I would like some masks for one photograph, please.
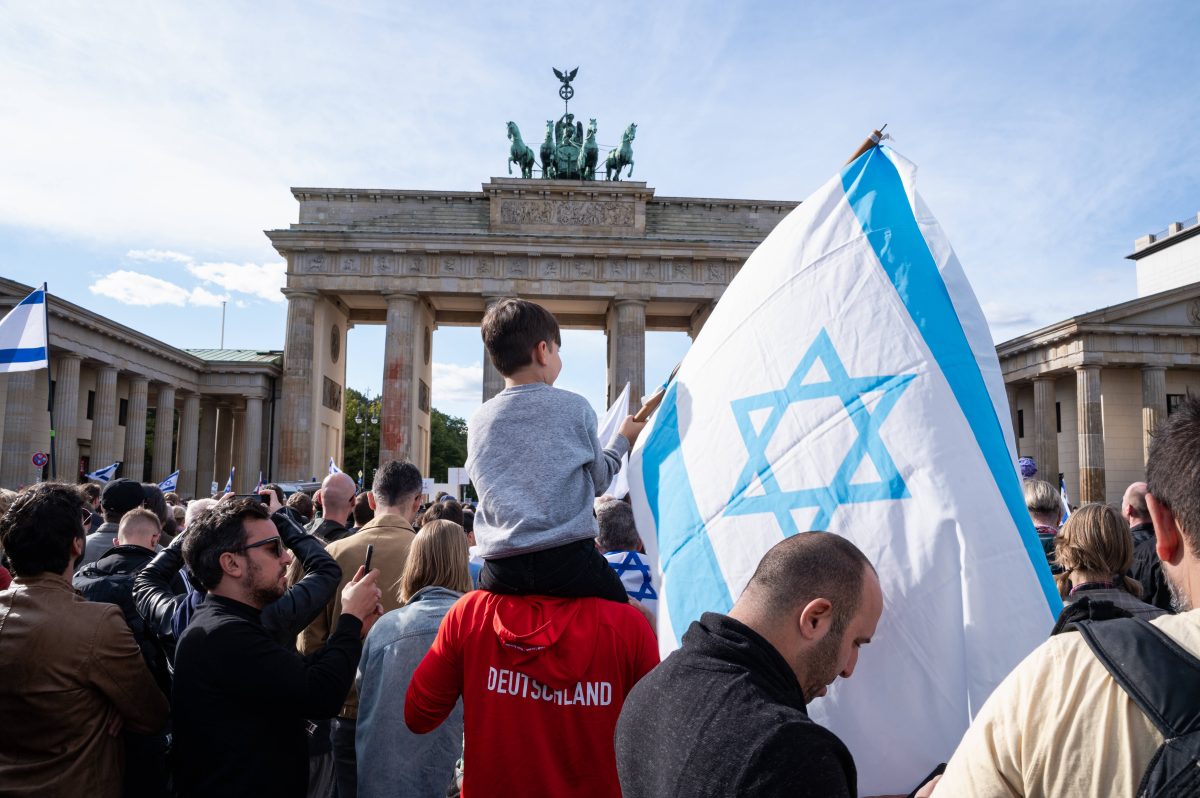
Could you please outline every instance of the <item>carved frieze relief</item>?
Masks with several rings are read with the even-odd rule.
[[[635,219],[635,209],[633,204],[628,202],[558,200],[502,199],[500,206],[500,221],[507,225],[541,225],[633,227]]]

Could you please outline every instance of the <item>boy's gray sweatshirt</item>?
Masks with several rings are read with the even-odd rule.
[[[597,438],[597,417],[583,396],[538,382],[505,389],[483,405],[468,422],[468,452],[466,468],[480,499],[473,526],[479,553],[484,558],[496,559],[550,548],[597,536],[598,528],[593,513],[593,499],[605,491],[629,448],[629,442],[618,433],[605,449]]]

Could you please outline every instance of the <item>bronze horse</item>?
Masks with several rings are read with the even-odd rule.
[[[634,162],[631,144],[636,134],[637,123],[631,123],[623,133],[621,147],[611,150],[606,159],[606,179],[619,181],[623,167],[629,165],[628,177],[632,177],[633,166]]]
[[[599,150],[596,140],[597,121],[593,117],[589,122],[583,144],[578,157],[578,167],[581,180],[595,180],[595,175]]]
[[[554,162],[554,154],[555,146],[553,137],[554,135],[554,124],[553,120],[547,120],[546,125],[546,136],[540,148],[540,153],[542,168],[542,177],[546,179],[554,179],[556,170]]]
[[[521,167],[521,176],[527,179],[532,177],[532,170],[535,160],[534,152],[523,141],[518,126],[510,120],[507,124],[508,136],[511,142],[510,153],[508,161],[508,174],[512,174],[511,165],[516,162]]]

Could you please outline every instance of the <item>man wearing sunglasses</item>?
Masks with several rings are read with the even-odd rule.
[[[292,560],[264,504],[249,499],[224,503],[199,518],[183,543],[183,556],[190,571],[208,592],[176,646],[174,694],[177,783],[181,796],[242,795],[269,796],[304,796],[308,770],[306,718],[329,718],[338,711],[353,682],[363,638],[381,612],[376,570],[364,575],[361,570],[341,592],[341,611],[335,629],[324,646],[305,658],[275,641],[263,624],[260,611],[285,593],[287,567]]]

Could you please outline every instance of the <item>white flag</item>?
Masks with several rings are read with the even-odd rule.
[[[629,414],[629,407],[630,383],[627,382],[617,399],[608,409],[605,416],[599,421],[597,437],[601,445],[607,447],[620,428],[621,423]],[[614,476],[609,485],[602,495],[618,499],[624,498],[629,493],[628,482],[628,454],[622,458],[620,471]]]
[[[47,319],[46,314],[46,292],[44,286],[26,297],[0,320],[0,373],[27,371],[48,367]]]
[[[331,456],[329,460],[328,471],[329,475],[335,474],[342,473],[341,469],[336,465],[333,457]]]
[[[915,167],[887,147],[875,147],[851,163],[782,221],[753,254],[724,294],[690,350],[630,459],[630,487],[639,529],[659,574],[659,641],[665,655],[703,611],[728,612],[765,552],[784,537],[805,530],[831,530],[853,541],[877,567],[886,607],[873,641],[860,657],[853,677],[810,706],[812,717],[838,734],[855,755],[863,794],[904,791],[952,753],[972,716],[1003,677],[1047,636],[1061,605],[1018,485],[1006,395],[987,323],[949,243],[914,189]]]

